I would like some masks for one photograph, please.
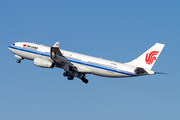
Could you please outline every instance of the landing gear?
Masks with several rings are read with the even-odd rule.
[[[74,76],[69,74],[69,72],[64,72],[63,75],[65,78],[66,76],[68,80],[73,80],[74,78]]]
[[[21,59],[22,60],[25,58],[21,58],[16,60],[17,63],[21,63]]]
[[[68,72],[64,72],[63,75],[64,77],[68,76]]]
[[[20,63],[21,63],[21,59],[20,61],[19,59],[15,62]]]
[[[82,82],[83,82],[87,84],[89,82],[84,76],[81,78]]]
[[[79,73],[71,71],[67,72],[69,71],[65,71],[63,74],[64,77],[67,77],[68,80],[73,80],[75,76],[76,77],[77,77],[82,80],[82,82],[86,83],[87,85],[88,81],[86,78],[85,74],[83,73]]]
[[[70,75],[66,78],[68,78],[68,80],[73,80],[74,78],[74,76]]]

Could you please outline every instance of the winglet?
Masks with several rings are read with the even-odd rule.
[[[59,47],[59,42],[57,42],[52,46],[55,47]]]

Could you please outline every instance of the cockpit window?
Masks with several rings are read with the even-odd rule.
[[[15,46],[15,44],[11,44],[14,46]]]

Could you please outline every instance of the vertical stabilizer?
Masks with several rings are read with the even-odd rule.
[[[156,61],[162,50],[165,45],[160,43],[157,43],[149,49],[137,58],[134,60],[128,63],[125,64],[131,65],[137,67],[145,68],[150,70],[153,66]]]

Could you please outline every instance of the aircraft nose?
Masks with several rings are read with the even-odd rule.
[[[8,48],[11,52],[11,47],[16,45],[14,44],[16,43],[9,45]]]
[[[11,52],[11,45],[9,45],[8,48]]]

